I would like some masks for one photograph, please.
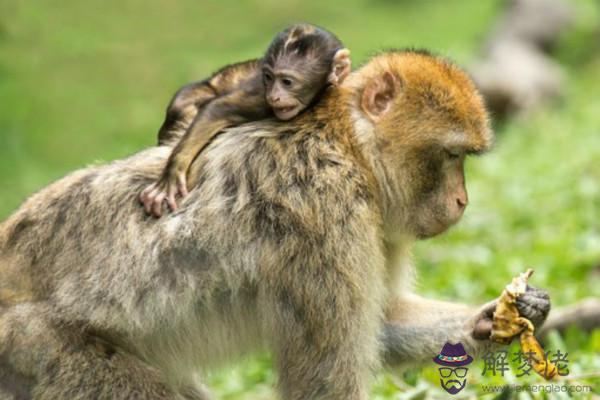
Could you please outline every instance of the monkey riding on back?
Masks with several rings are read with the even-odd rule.
[[[489,150],[493,137],[483,100],[465,72],[447,60],[420,51],[396,51],[379,54],[349,75],[337,89],[328,91],[300,117],[283,123],[272,119],[234,127],[219,135],[192,165],[189,176],[197,180],[194,193],[174,216],[153,220],[143,215],[136,200],[140,191],[159,177],[168,155],[168,147],[151,147],[122,160],[78,170],[37,192],[0,225],[0,399],[71,400],[211,400],[202,380],[205,373],[255,352],[270,351],[277,374],[279,398],[287,400],[368,400],[373,375],[383,364],[406,365],[430,360],[446,342],[460,343],[473,358],[490,350],[495,302],[478,307],[424,298],[410,290],[414,272],[409,253],[415,241],[440,235],[461,219],[468,202],[464,165],[469,156]],[[520,315],[539,327],[550,309],[549,297],[527,285],[516,306]]]
[[[279,33],[271,43],[264,57],[224,67],[207,80],[186,85],[176,93],[167,110],[166,118],[159,132],[159,144],[177,142],[158,181],[144,189],[139,198],[147,212],[157,217],[162,216],[164,200],[172,211],[177,209],[176,196],[186,197],[189,185],[187,174],[191,163],[213,138],[226,128],[274,116],[279,120],[288,121],[313,104],[328,85],[338,85],[350,72],[350,53],[336,36],[324,29],[308,24],[299,24],[290,27]]]

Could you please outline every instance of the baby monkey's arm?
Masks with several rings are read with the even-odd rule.
[[[168,145],[182,138],[199,112],[211,101],[218,97],[216,90],[211,85],[208,79],[203,81],[195,82],[186,85],[177,91],[170,102],[167,108],[165,119],[158,133],[158,141],[159,145]]]
[[[184,86],[177,91],[169,103],[164,121],[158,135],[159,145],[171,145],[181,139],[196,117],[212,101],[224,95],[239,89],[240,85],[256,76],[260,72],[261,59],[253,59],[223,67],[209,78],[204,80],[191,83]]]
[[[172,211],[177,209],[176,195],[184,197],[188,194],[187,179],[188,169],[196,157],[213,138],[226,128],[247,122],[264,118],[268,115],[269,109],[264,99],[264,94],[260,82],[247,89],[240,89],[211,101],[195,118],[190,127],[171,153],[161,177],[158,181],[146,188],[140,195],[140,199],[144,206],[146,212],[158,217],[162,216],[162,204],[165,199]]]

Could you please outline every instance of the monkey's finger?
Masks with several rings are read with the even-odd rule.
[[[142,204],[145,204],[148,198],[149,193],[153,191],[155,187],[155,184],[152,184],[148,186],[140,193],[139,199]]]
[[[152,210],[152,205],[153,199],[149,193],[143,200],[144,210],[147,214],[151,214]]]
[[[158,194],[159,190],[160,190],[157,183],[153,183],[155,184],[150,185],[142,192],[140,196],[145,206],[150,206],[152,202],[154,197]],[[150,212],[150,208],[146,208],[146,212]]]
[[[498,303],[498,302],[497,298],[485,304],[482,308],[481,314],[486,317],[491,319],[492,318],[495,311]]]
[[[165,192],[160,192],[154,199],[152,207],[152,214],[156,217],[161,217],[162,215],[162,204],[166,196]]]
[[[483,318],[476,322],[472,335],[475,339],[482,340],[489,339],[492,331],[492,327],[493,323],[491,319]]]
[[[167,192],[166,201],[169,207],[172,211],[176,211],[178,207],[176,202],[175,197],[177,190],[176,186],[174,185],[170,185]]]
[[[518,297],[516,301],[516,305],[520,315],[531,321],[536,327],[541,325],[546,319],[551,308],[551,304],[549,294],[544,290],[539,289],[527,284],[527,289],[525,293]]]
[[[147,214],[152,214],[152,209],[155,197],[159,194],[157,193],[159,193],[157,188],[154,188],[148,193],[146,195],[143,202],[144,206],[144,209]]]
[[[188,194],[187,186],[186,177],[185,175],[179,175],[177,178],[177,186],[179,194],[183,197],[186,197]]]

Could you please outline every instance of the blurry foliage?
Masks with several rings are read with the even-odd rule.
[[[430,48],[465,65],[474,59],[482,39],[493,24],[502,1],[454,0],[406,1],[392,0],[278,1],[274,0],[212,1],[115,0],[95,1],[0,1],[0,217],[7,217],[27,196],[70,171],[90,163],[118,158],[154,144],[165,106],[173,92],[183,83],[202,78],[226,63],[260,56],[273,34],[291,22],[308,21],[325,26],[337,34],[352,51],[355,67],[377,50],[410,46]],[[549,289],[555,306],[570,303],[586,296],[600,296],[600,42],[598,5],[592,0],[576,0],[581,22],[563,38],[555,54],[569,72],[568,92],[563,100],[527,119],[510,121],[498,128],[497,146],[489,155],[469,161],[467,174],[471,203],[462,222],[445,235],[416,245],[415,260],[421,274],[416,289],[426,295],[479,304],[497,296],[512,276],[530,266],[536,270],[531,284]],[[275,375],[265,354],[209,376],[209,384],[221,399],[264,399],[272,397]],[[380,374],[373,390],[373,399],[444,397],[433,368],[429,367]],[[600,372],[600,330],[589,335],[573,329],[563,337],[554,334],[551,345],[569,351],[572,373]],[[481,397],[477,385],[494,379],[482,379],[479,359],[473,365],[465,395]],[[600,395],[600,381],[590,381]]]

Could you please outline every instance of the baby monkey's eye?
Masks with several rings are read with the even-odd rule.
[[[273,80],[273,76],[268,72],[266,72],[265,71],[264,76],[265,81],[269,82]]]
[[[289,78],[282,78],[281,83],[286,87],[291,87],[293,83],[293,80]]]

